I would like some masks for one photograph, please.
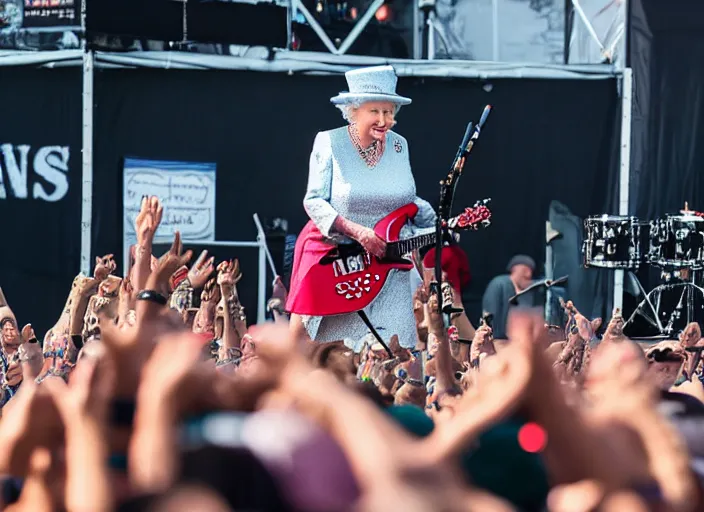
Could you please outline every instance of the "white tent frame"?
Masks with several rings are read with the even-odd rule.
[[[608,58],[611,63],[613,60],[614,52],[621,39],[625,36],[626,31],[627,17],[622,28],[618,31],[616,36],[611,44],[607,49],[603,43],[602,43],[594,27],[581,5],[581,0],[571,0],[571,3],[575,11],[584,24],[594,43],[598,46],[603,57]],[[629,0],[624,0],[623,7],[628,13],[626,2]],[[627,44],[624,39],[624,51]],[[565,41],[565,45],[569,45],[569,41]],[[624,52],[624,61],[625,59],[625,51]]]
[[[257,241],[192,241],[192,243],[202,246],[209,247],[225,247],[258,248],[257,299],[257,323],[263,323],[266,319],[267,265],[267,259],[274,278],[276,273],[276,269],[272,258],[269,252],[264,229],[257,213],[253,213],[253,218],[257,231]],[[123,275],[127,275],[130,260],[129,245],[123,239]],[[189,240],[185,239],[184,242],[189,244]],[[90,258],[90,251],[87,256]],[[90,273],[90,268],[86,271]]]
[[[315,33],[331,54],[338,55],[344,55],[351,47],[369,23],[379,9],[385,2],[385,0],[374,0],[363,15],[357,21],[350,32],[338,48],[327,34],[324,29],[300,0],[290,0],[291,15],[289,19],[291,20],[295,19],[298,11],[300,11]],[[289,33],[293,32],[289,27]]]

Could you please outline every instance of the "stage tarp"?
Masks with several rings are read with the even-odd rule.
[[[4,234],[3,248],[0,252],[0,284],[21,325],[31,322],[39,336],[58,319],[74,277],[79,272],[81,216],[81,75],[78,69],[37,70],[0,67],[0,82],[3,88],[2,122],[0,126],[0,213]]]
[[[629,63],[634,75],[631,140],[632,144],[630,182],[630,214],[638,216],[643,221],[653,220],[668,214],[678,214],[687,200],[691,209],[704,211],[704,149],[701,143],[704,134],[704,4],[693,0],[682,0],[664,3],[651,0],[632,0],[630,7]],[[638,275],[645,289],[649,290],[662,283],[660,268],[642,265]],[[642,331],[643,336],[656,333]]]
[[[271,53],[261,48],[249,48],[242,57],[165,51],[140,51],[115,53],[94,51],[96,68],[111,68],[118,67],[133,68],[219,70],[243,70],[265,72],[317,74],[340,74],[355,67],[392,64],[400,77],[425,77],[466,78],[487,80],[500,78],[531,79],[580,79],[599,80],[615,77],[617,73],[613,66],[608,64],[589,64],[549,65],[450,60],[406,60],[306,52],[278,51]],[[11,50],[0,50],[0,66],[39,66],[46,67],[69,66],[81,66],[82,51],[78,50],[67,50],[48,52],[34,52]]]
[[[704,210],[704,148],[701,143],[704,133],[704,10],[704,4],[693,0],[663,3],[652,0],[634,0],[631,9],[630,65],[634,71],[634,98],[632,128],[631,212],[648,220],[669,213],[677,213],[687,200],[693,209]]]

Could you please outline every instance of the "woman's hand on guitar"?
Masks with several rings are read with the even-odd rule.
[[[363,228],[360,232],[357,240],[364,248],[369,253],[379,258],[384,258],[386,251],[386,242],[381,238],[370,228]]]

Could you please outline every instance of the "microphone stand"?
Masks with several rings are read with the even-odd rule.
[[[538,281],[532,284],[523,290],[522,290],[513,296],[509,299],[509,304],[516,305],[519,297],[534,290],[542,287],[549,288],[565,283],[568,280],[568,276],[564,276],[560,278],[555,280],[546,279]]]
[[[442,277],[442,252],[445,240],[451,237],[448,224],[450,217],[457,183],[462,173],[467,155],[471,152],[474,144],[478,139],[482,128],[487,119],[492,107],[488,105],[484,108],[479,122],[475,126],[472,122],[468,123],[465,133],[448,175],[446,179],[440,182],[440,199],[436,218],[435,265],[434,274],[435,282],[431,284],[431,293],[437,294],[439,311],[444,313],[448,306],[452,308],[452,304],[444,305],[441,289]]]

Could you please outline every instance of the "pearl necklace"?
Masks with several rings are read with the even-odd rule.
[[[369,168],[376,166],[382,157],[385,145],[384,141],[381,141],[376,139],[366,148],[363,147],[355,124],[350,124],[348,127],[348,132],[352,142],[361,157]]]

